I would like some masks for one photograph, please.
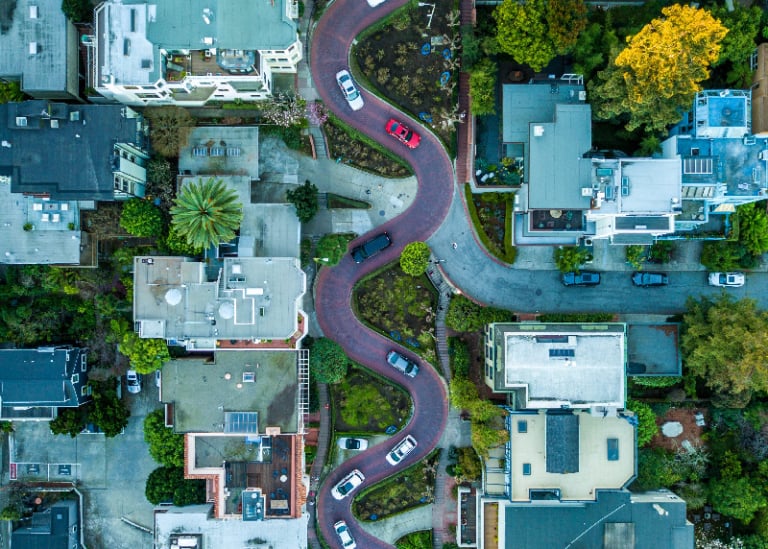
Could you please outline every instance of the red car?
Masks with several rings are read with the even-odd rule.
[[[394,119],[390,119],[387,123],[385,127],[388,134],[394,137],[410,148],[413,149],[417,147],[420,143],[421,138],[417,133],[411,130],[406,126]]]

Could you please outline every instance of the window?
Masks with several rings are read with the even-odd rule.
[[[517,423],[518,433],[527,433],[527,421],[525,420],[519,420]]]
[[[73,384],[78,384],[79,382],[79,374],[75,373],[74,375],[73,373],[71,380]]]
[[[531,464],[529,463],[523,463],[522,468],[524,477],[525,476],[530,476],[531,474]]]
[[[90,396],[92,391],[91,392],[91,388],[89,385],[85,385],[81,387],[81,396]]]
[[[87,364],[86,357],[84,354],[82,357],[81,355],[81,372],[85,372],[87,368]]]

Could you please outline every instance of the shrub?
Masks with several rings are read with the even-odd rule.
[[[632,489],[641,491],[652,490],[660,488],[669,488],[683,479],[680,470],[677,466],[673,455],[660,448],[651,449],[649,448],[641,448],[638,452],[638,476],[632,485]]]
[[[318,196],[318,188],[307,179],[304,184],[295,189],[286,191],[286,199],[294,205],[299,222],[305,223],[311,220],[317,212],[319,207]]]
[[[183,435],[175,433],[173,429],[165,426],[165,418],[163,409],[158,409],[148,414],[144,421],[144,440],[149,444],[149,452],[154,460],[167,467],[183,467],[184,463],[184,439]]]
[[[553,258],[558,269],[561,273],[574,272],[578,273],[581,266],[585,263],[588,258],[589,253],[586,249],[573,246],[559,246],[553,250]]]
[[[639,423],[637,429],[637,443],[639,447],[646,446],[658,432],[658,427],[656,423],[656,416],[651,407],[647,404],[629,398],[626,403],[626,409],[633,411],[636,415]]]
[[[682,377],[674,376],[636,376],[631,378],[635,384],[647,387],[654,387],[659,388],[670,387],[682,382]]]
[[[0,510],[0,520],[7,521],[17,521],[21,519],[21,513],[17,505],[9,505]]]
[[[645,246],[640,245],[628,245],[625,250],[626,258],[626,262],[630,265],[635,269],[641,269],[643,262],[646,258]]]
[[[511,312],[501,309],[480,305],[470,300],[461,294],[452,298],[446,316],[446,325],[451,329],[462,332],[470,332],[479,330],[487,324],[495,322],[509,322],[513,320],[515,316]]]
[[[325,234],[319,241],[316,250],[317,259],[318,263],[322,265],[333,266],[339,263],[346,251],[349,243],[355,238],[351,233],[343,233],[341,234]]]
[[[404,273],[413,276],[419,276],[425,273],[429,264],[430,249],[426,242],[412,242],[406,245],[401,253],[400,260],[400,266]]]
[[[313,343],[310,354],[310,367],[319,383],[335,383],[343,379],[347,372],[349,365],[353,363],[347,356],[341,346],[332,340],[327,338],[319,338]]]
[[[448,339],[451,352],[452,369],[454,377],[461,378],[466,378],[469,372],[470,360],[469,349],[466,343],[461,339],[457,337],[452,337]]]
[[[661,240],[655,242],[650,248],[648,254],[648,261],[659,264],[664,264],[670,261],[675,248],[675,245],[673,241],[665,240]]]
[[[148,200],[135,198],[124,202],[120,218],[120,226],[132,235],[140,237],[158,237],[163,233],[164,227],[164,223],[161,211]]]

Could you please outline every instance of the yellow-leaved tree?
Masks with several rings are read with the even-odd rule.
[[[598,81],[591,89],[596,105],[596,116],[604,119],[628,117],[626,127],[630,132],[643,126],[649,133],[663,131],[667,126],[680,120],[681,109],[690,108],[695,94],[701,90],[701,82],[709,78],[709,67],[717,61],[723,39],[728,31],[708,10],[675,4],[662,9],[663,17],[655,19],[645,26],[635,35],[627,38],[627,45],[615,58],[608,68],[598,74]]]

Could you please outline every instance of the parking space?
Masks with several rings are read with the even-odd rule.
[[[124,392],[123,396],[132,413],[124,433],[109,440],[101,434],[81,434],[74,438],[64,435],[52,435],[47,422],[17,422],[11,439],[10,454],[10,478],[26,482],[77,482],[84,495],[85,543],[90,547],[110,547],[116,549],[132,549],[138,547],[152,547],[152,535],[128,524],[126,520],[151,529],[153,524],[153,507],[144,497],[144,487],[148,474],[158,466],[149,455],[143,436],[143,422],[148,412],[158,407],[158,388],[147,378],[139,395]]]

